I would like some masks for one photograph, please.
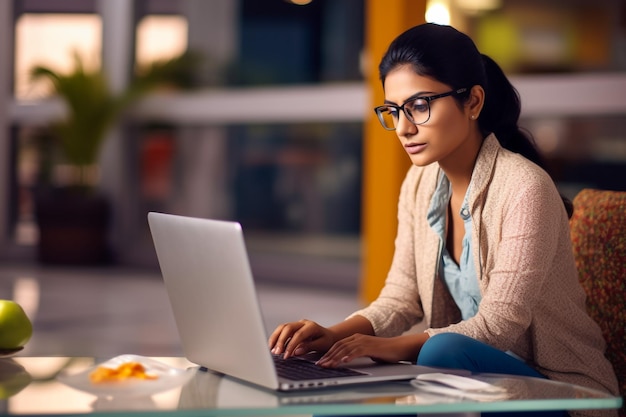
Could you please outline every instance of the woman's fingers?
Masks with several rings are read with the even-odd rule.
[[[269,346],[273,354],[280,354],[284,352],[286,346],[292,339],[294,334],[298,331],[302,324],[298,322],[293,322],[279,325],[276,329],[272,334],[269,341]]]
[[[301,321],[288,323],[278,326],[269,339],[269,346],[273,354],[284,354],[285,358],[295,355],[299,355],[307,352],[307,342],[314,339],[319,336],[321,327],[315,323],[307,320],[299,320]]]
[[[288,358],[295,355],[300,355],[306,353],[310,350],[308,347],[308,343],[320,337],[323,332],[323,328],[316,323],[305,319],[298,321],[298,330],[293,333],[290,339],[286,343],[284,351],[284,357]]]
[[[359,334],[355,334],[339,341],[332,346],[328,351],[318,362],[319,365],[325,367],[335,367],[361,357],[380,358],[388,349],[389,339]]]
[[[317,363],[318,365],[326,367],[335,367],[341,364],[349,361],[355,358],[356,350],[358,347],[358,343],[356,343],[355,336],[353,335],[336,342]]]
[[[269,338],[268,341],[268,345],[271,351],[275,348],[275,347],[284,326],[285,325],[279,325],[272,333]]]

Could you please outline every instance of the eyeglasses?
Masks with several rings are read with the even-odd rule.
[[[462,94],[468,90],[468,88],[463,88],[436,95],[428,96],[420,96],[411,98],[400,106],[388,104],[376,107],[374,110],[376,113],[380,122],[385,129],[392,131],[396,129],[398,123],[400,111],[403,111],[407,119],[412,123],[416,125],[421,125],[427,122],[430,118],[430,103],[434,100],[449,96]]]

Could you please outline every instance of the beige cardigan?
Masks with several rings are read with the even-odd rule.
[[[469,204],[472,218],[472,248],[482,299],[477,315],[462,322],[457,307],[440,279],[436,279],[441,248],[439,238],[428,225],[426,215],[440,170],[437,163],[424,167],[411,166],[402,187],[398,211],[398,227],[393,261],[385,285],[378,298],[369,306],[355,313],[369,319],[377,336],[396,336],[423,320],[429,335],[445,332],[453,332],[467,335],[504,351],[511,351],[551,379],[573,383],[618,394],[617,381],[612,367],[604,355],[605,344],[599,328],[585,311],[585,295],[578,281],[571,245],[568,218],[560,196],[551,178],[540,168],[523,157],[502,148],[496,138],[492,135],[485,139],[476,162],[470,186]]]

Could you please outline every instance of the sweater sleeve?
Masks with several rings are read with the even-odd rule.
[[[377,336],[395,336],[407,330],[416,323],[422,320],[423,314],[417,282],[415,276],[415,245],[413,231],[415,197],[421,176],[421,169],[412,166],[402,185],[398,205],[398,228],[395,243],[395,250],[391,266],[386,279],[385,284],[378,297],[369,306],[354,313],[350,317],[357,315],[363,316],[370,321]]]

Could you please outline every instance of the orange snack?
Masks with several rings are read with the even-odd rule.
[[[101,383],[114,382],[127,380],[132,378],[148,380],[153,380],[158,379],[158,375],[152,375],[147,373],[145,367],[141,364],[137,362],[128,362],[120,364],[117,368],[111,368],[103,366],[99,366],[88,376],[93,384]]]

